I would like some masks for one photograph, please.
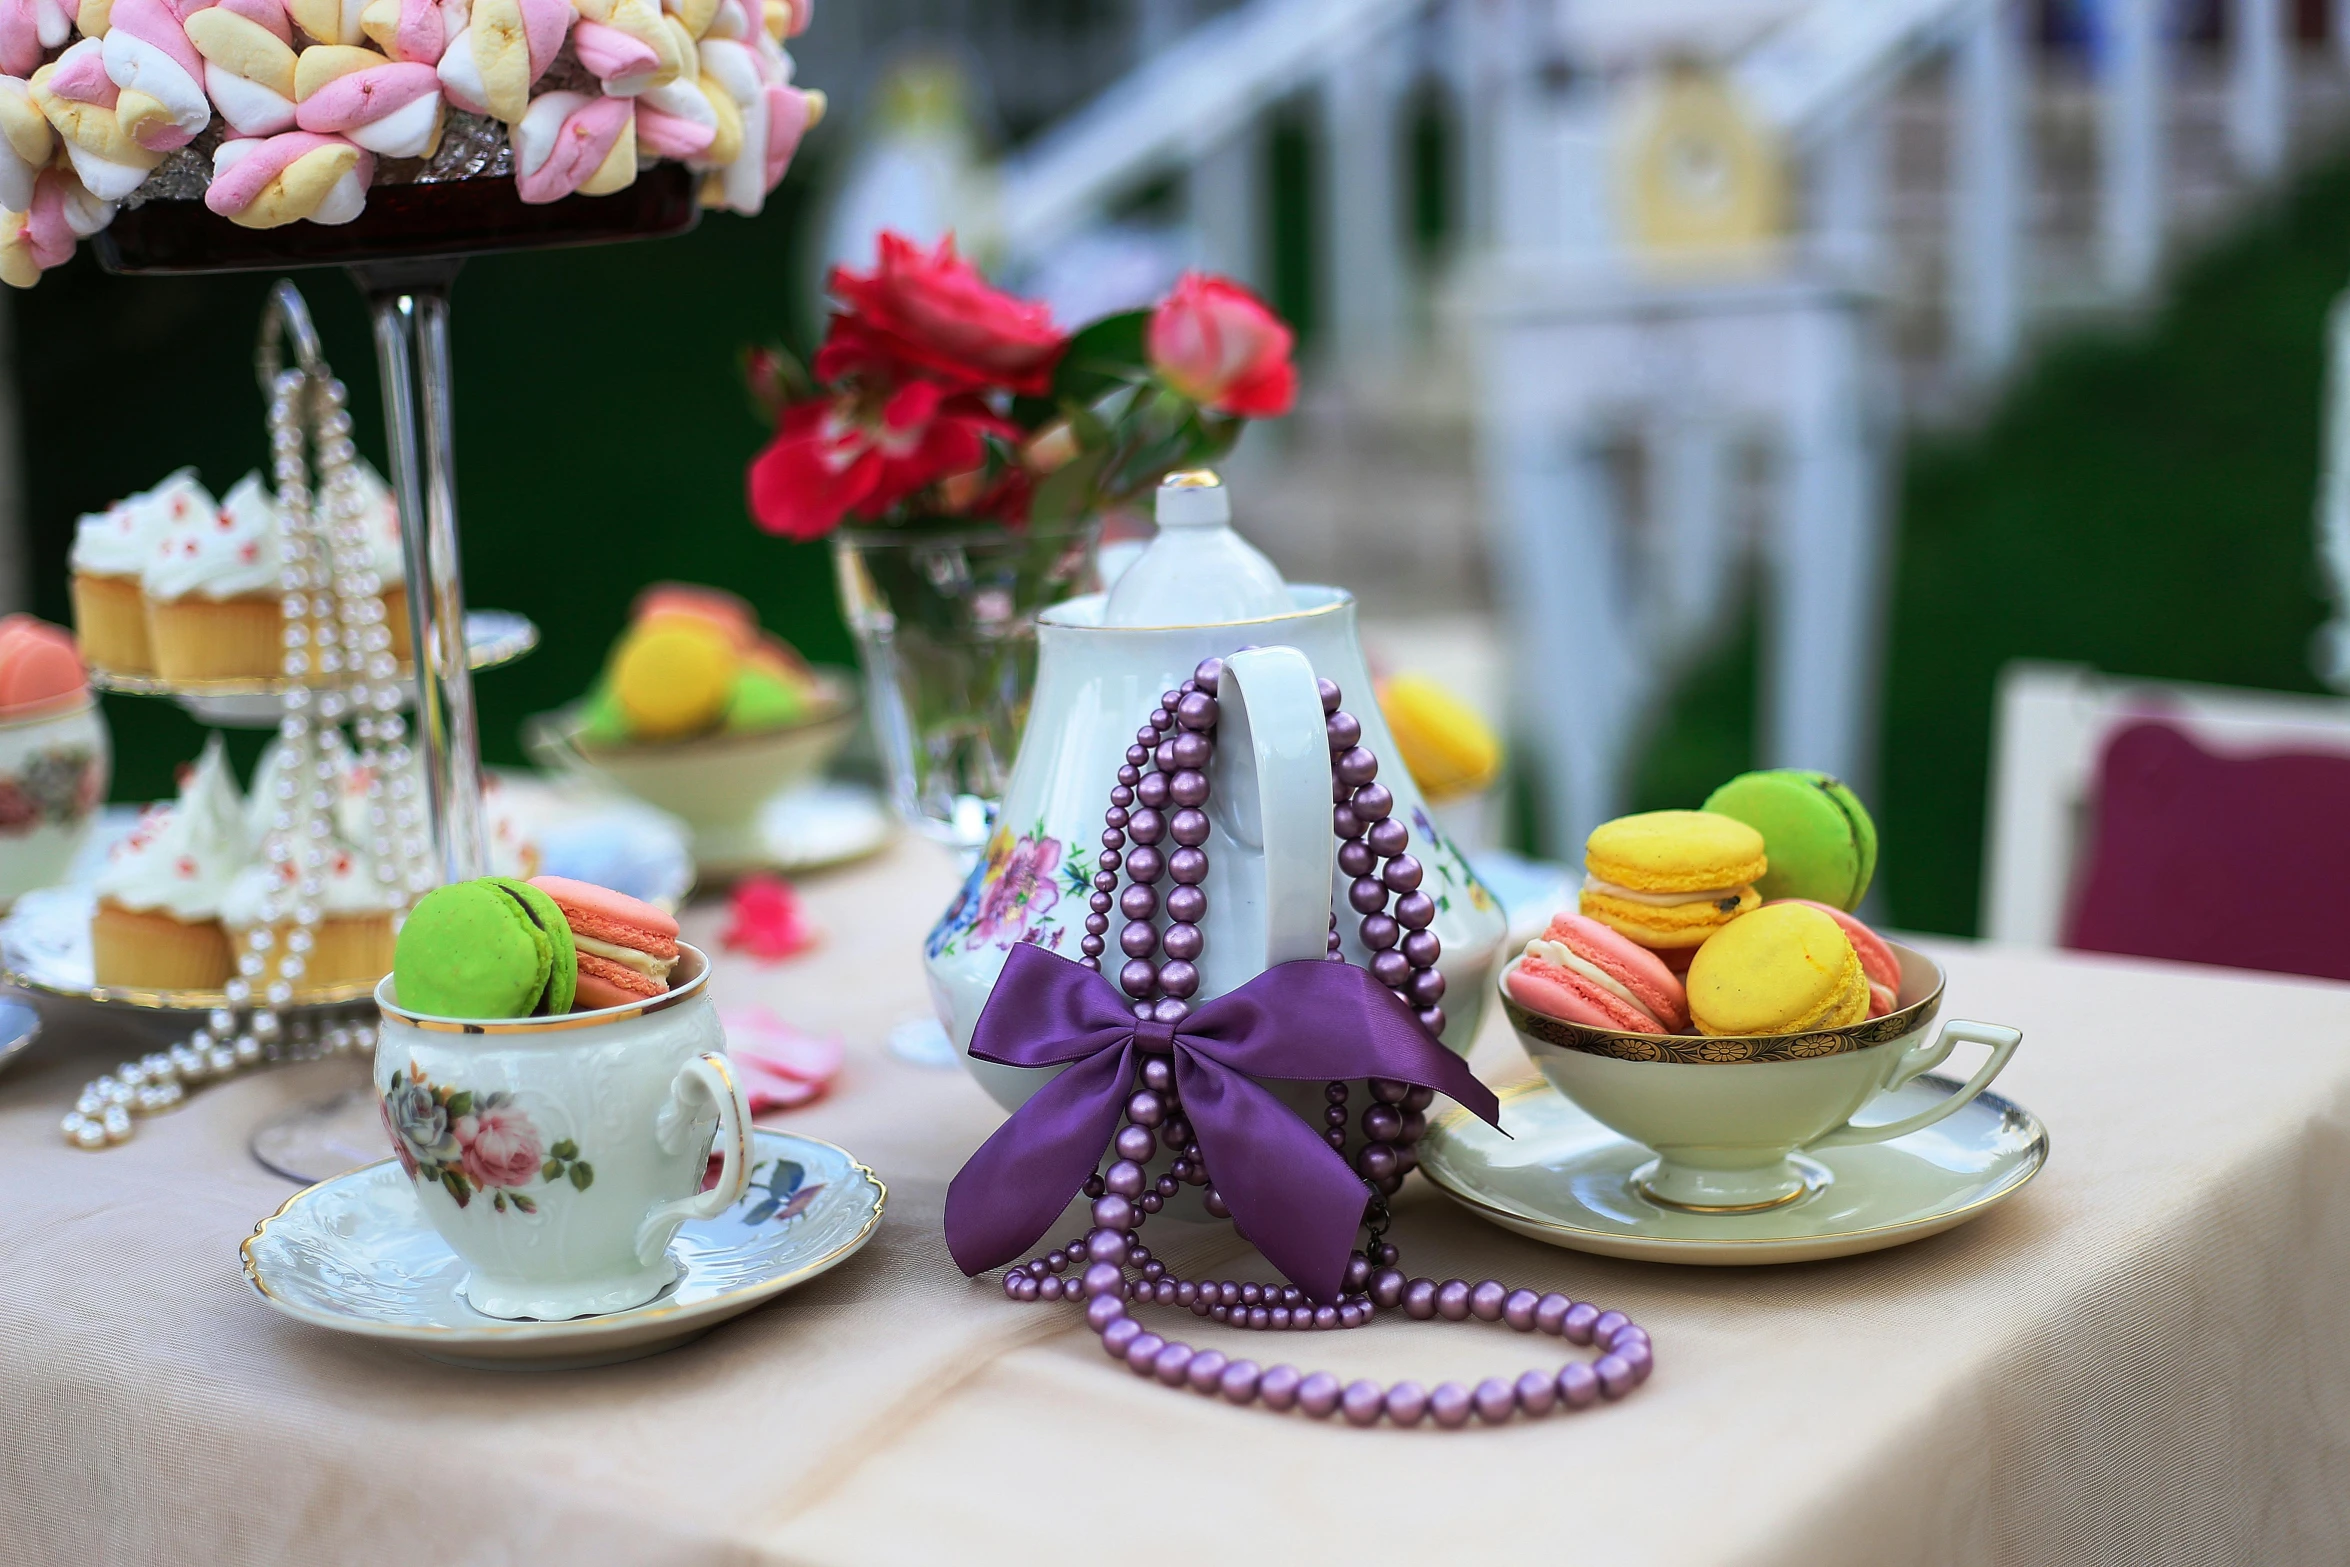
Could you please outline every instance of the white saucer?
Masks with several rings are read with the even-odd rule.
[[[2045,1165],[2050,1145],[2047,1131],[2031,1112],[1989,1091],[1936,1125],[1893,1141],[1824,1150],[1801,1160],[1816,1169],[1813,1191],[1789,1205],[1745,1214],[1700,1214],[1656,1205],[1634,1191],[1630,1176],[1655,1155],[1611,1132],[1539,1081],[1502,1093],[1504,1136],[1459,1109],[1429,1130],[1418,1165],[1440,1189],[1476,1214],[1513,1231],[1561,1247],[1619,1257],[1715,1266],[1808,1261],[1876,1250],[1933,1235],[1976,1217],[2018,1192]],[[1873,1121],[1915,1114],[1962,1085],[1930,1074],[1877,1102]]]
[[[305,1188],[260,1223],[241,1248],[246,1277],[271,1306],[316,1326],[399,1343],[437,1361],[483,1369],[571,1369],[626,1361],[670,1349],[837,1265],[865,1245],[879,1223],[887,1192],[875,1175],[837,1146],[794,1134],[754,1127],[754,1170],[746,1196],[718,1219],[685,1223],[670,1249],[684,1276],[654,1300],[628,1311],[566,1321],[517,1322],[480,1315],[459,1294],[467,1269],[420,1213],[408,1177],[389,1159]]]

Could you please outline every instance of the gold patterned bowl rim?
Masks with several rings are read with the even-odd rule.
[[[1580,1024],[1531,1011],[1511,997],[1503,981],[1522,958],[1514,958],[1496,975],[1495,984],[1508,1019],[1530,1051],[1537,1044],[1627,1061],[1687,1065],[1750,1065],[1814,1059],[1881,1047],[1908,1038],[1926,1027],[1939,1012],[1946,981],[1942,968],[1925,954],[1898,942],[1887,941],[1904,968],[1902,990],[1915,998],[1885,1015],[1840,1028],[1789,1034],[1749,1036],[1659,1035],[1607,1029]]]
[[[688,975],[660,997],[594,1010],[544,1017],[476,1020],[442,1017],[401,1008],[390,996],[394,976],[388,974],[374,986],[374,999],[386,1020],[394,1020],[428,1033],[472,1035],[541,1035],[602,1026],[667,1011],[695,999],[706,990],[710,969],[706,953],[681,940],[678,970]]]
[[[795,1139],[837,1153],[871,1189],[871,1210],[857,1232],[832,1249],[784,1274],[758,1280],[690,1303],[675,1301],[591,1317],[557,1321],[488,1319],[468,1325],[372,1323],[365,1331],[373,1337],[429,1341],[455,1338],[468,1341],[508,1337],[588,1337],[631,1330],[683,1314],[706,1315],[729,1303],[752,1304],[825,1272],[862,1248],[881,1224],[889,1189],[877,1173],[838,1145],[803,1133],[752,1126],[754,1148],[758,1134]],[[271,1292],[252,1254],[255,1243],[302,1202],[329,1185],[361,1176],[392,1163],[389,1157],[306,1186],[288,1197],[272,1214],[260,1220],[238,1248],[247,1282],[270,1304],[296,1318],[332,1328],[347,1328],[351,1319],[299,1304]]]

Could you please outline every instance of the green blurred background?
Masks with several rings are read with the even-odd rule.
[[[1904,458],[1877,790],[1890,916],[1902,927],[1968,934],[1975,929],[1995,673],[2013,657],[2086,661],[2112,673],[2313,691],[2307,650],[2323,613],[2312,546],[2325,311],[2350,270],[2350,162],[2318,167],[2176,279],[2161,310],[2133,327],[2050,344],[1976,431],[1912,441]],[[478,682],[487,757],[517,763],[519,721],[580,692],[644,582],[670,577],[728,585],[818,662],[850,662],[824,549],[765,537],[744,514],[740,472],[763,435],[736,383],[735,353],[758,338],[808,345],[818,322],[808,230],[833,143],[820,132],[762,218],[712,217],[680,240],[470,263],[454,309],[464,566],[471,602],[526,612],[546,638],[538,655]],[[105,278],[84,255],[17,303],[38,612],[64,620],[66,555],[74,518],[191,460],[219,491],[264,455],[250,344],[267,275],[171,281]],[[1755,654],[1754,614],[1684,681],[1638,771],[1638,805],[1690,805],[1753,758]],[[201,743],[200,729],[167,703],[109,698],[119,749],[117,798],[154,798]],[[300,276],[372,457],[382,455],[368,325],[355,292],[338,273]],[[1273,139],[1275,302],[1311,336],[1315,315],[1300,192],[1313,149],[1289,126]]]

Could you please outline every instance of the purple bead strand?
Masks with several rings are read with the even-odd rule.
[[[1416,1165],[1433,1091],[1393,1080],[1371,1079],[1353,1166],[1376,1194],[1370,1238],[1351,1255],[1337,1302],[1311,1302],[1296,1285],[1178,1279],[1140,1240],[1141,1226],[1186,1184],[1197,1185],[1210,1215],[1229,1217],[1177,1097],[1170,1061],[1153,1055],[1140,1064],[1109,1168],[1082,1183],[1094,1205],[1090,1232],[1007,1272],[1004,1293],[1020,1301],[1085,1300],[1088,1321],[1111,1356],[1166,1385],[1369,1427],[1383,1418],[1404,1427],[1431,1417],[1439,1427],[1539,1416],[1624,1396],[1654,1368],[1649,1335],[1619,1312],[1486,1281],[1406,1279],[1384,1234],[1386,1197]],[[1156,706],[1136,733],[1110,793],[1079,961],[1099,973],[1115,909],[1121,917],[1119,981],[1137,1017],[1175,1024],[1188,1014],[1204,940],[1208,767],[1214,753],[1222,660],[1208,659]],[[1416,1319],[1486,1320],[1600,1347],[1598,1358],[1476,1385],[1356,1382],[1197,1350],[1141,1328],[1128,1305],[1169,1304],[1227,1325],[1275,1332],[1356,1328],[1388,1308]],[[1378,766],[1334,681],[1317,680],[1332,762],[1333,830],[1369,969],[1435,1034],[1446,1026],[1434,904]],[[1323,1135],[1343,1155],[1349,1140],[1349,1084],[1327,1083]],[[1162,1143],[1177,1156],[1155,1181],[1145,1167]],[[1333,910],[1325,955],[1344,962],[1343,938]]]

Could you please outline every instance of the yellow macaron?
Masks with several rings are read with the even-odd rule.
[[[1585,861],[1587,876],[1580,898],[1580,911],[1646,947],[1665,950],[1695,948],[1761,902],[1752,885],[1768,869],[1762,834],[1745,823],[1708,811],[1671,810],[1642,813],[1603,823],[1587,839]]]
[[[1800,903],[1772,904],[1735,919],[1697,951],[1687,974],[1686,991],[1692,1019],[1701,1034],[1723,1036],[1786,1034],[1841,1027],[1862,1021],[1869,1013],[1869,990],[1865,973],[1851,943],[1834,919],[1822,910]]]
[[[725,635],[715,628],[680,616],[660,619],[631,629],[621,640],[610,665],[610,688],[635,737],[657,739],[692,733],[716,725],[724,710],[742,659]]]

